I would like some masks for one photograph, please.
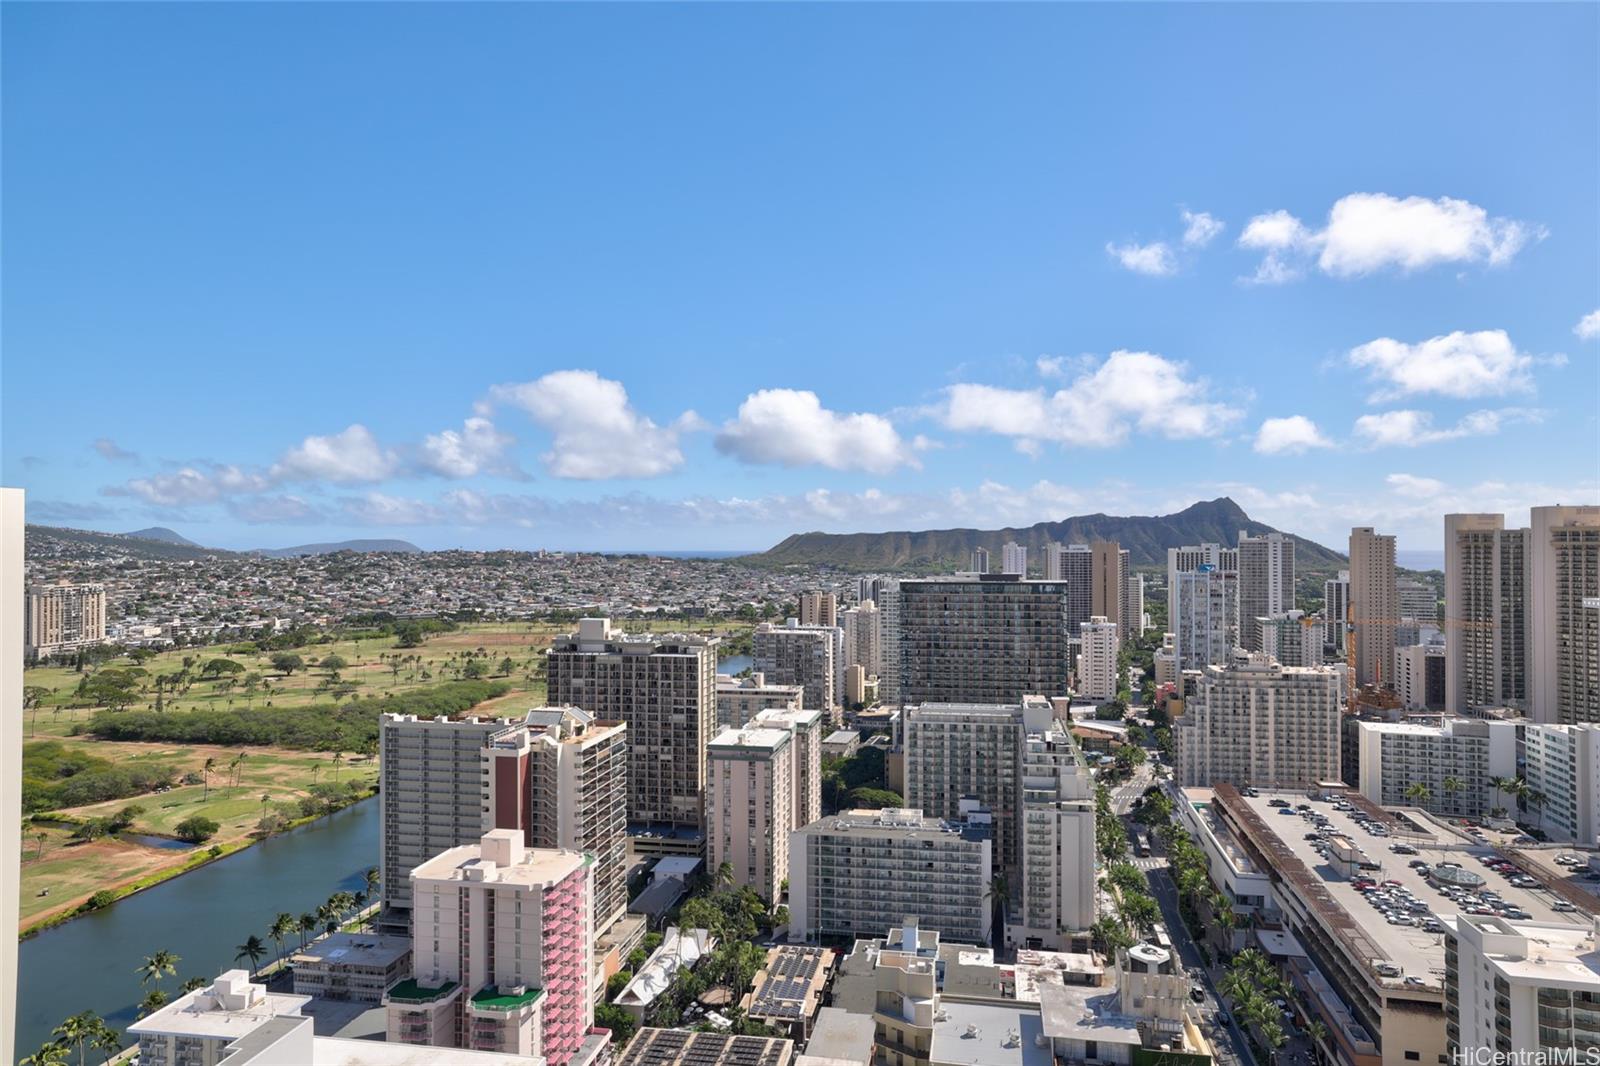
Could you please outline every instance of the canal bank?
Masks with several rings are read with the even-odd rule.
[[[164,979],[161,987],[171,995],[189,977],[211,978],[234,962],[240,944],[254,933],[275,949],[266,932],[276,914],[312,912],[335,891],[363,891],[365,870],[377,864],[379,803],[369,799],[279,835],[27,939],[20,944],[17,1056],[31,1054],[66,1015],[91,1009],[120,1031],[135,1020],[136,1008],[145,991],[135,971],[145,957],[161,949],[180,956],[177,976]]]

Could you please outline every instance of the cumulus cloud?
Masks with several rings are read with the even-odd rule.
[[[336,434],[324,436],[311,435],[284,454],[272,471],[275,480],[324,481],[339,484],[371,483],[386,479],[396,473],[399,463],[396,453],[382,447],[366,427],[357,423]]]
[[[1133,243],[1123,244],[1108,243],[1105,250],[1126,269],[1147,276],[1170,276],[1178,270],[1176,258],[1170,246],[1164,242],[1159,241],[1141,245]]]
[[[1134,430],[1176,440],[1215,436],[1243,414],[1238,409],[1211,399],[1208,383],[1188,375],[1186,365],[1152,353],[1118,350],[1096,365],[1091,361],[1065,386],[1051,393],[1043,389],[1021,390],[977,384],[959,384],[948,388],[938,415],[951,430],[990,433],[1010,437],[1029,450],[1042,441],[1101,448],[1123,443]]]
[[[867,413],[842,414],[824,408],[816,394],[806,390],[769,389],[750,394],[738,409],[737,418],[725,423],[714,442],[720,452],[748,463],[790,466],[821,466],[837,470],[859,470],[883,475],[903,465],[918,466],[914,453],[885,416]]]
[[[346,518],[357,523],[384,526],[425,525],[440,523],[444,517],[443,511],[426,501],[396,496],[374,491],[358,497],[345,497],[340,500],[340,505]]]
[[[1312,420],[1301,414],[1286,417],[1266,419],[1260,426],[1254,442],[1254,451],[1269,455],[1298,455],[1315,448],[1324,448],[1332,446],[1332,442],[1323,435]]]
[[[676,469],[685,461],[679,446],[680,434],[703,426],[695,412],[686,412],[670,425],[662,427],[633,408],[622,384],[589,370],[555,371],[531,382],[497,385],[490,391],[493,399],[520,407],[541,427],[552,434],[551,448],[541,458],[550,473],[561,478],[590,480],[655,477]]]
[[[1583,316],[1574,328],[1573,332],[1580,338],[1586,340],[1600,337],[1600,308]]]
[[[498,430],[488,417],[474,416],[467,418],[461,431],[447,430],[426,436],[419,450],[418,461],[424,470],[449,478],[468,478],[483,472],[505,472],[510,469],[505,453],[515,440],[511,435]]]
[[[1469,333],[1458,331],[1412,344],[1385,337],[1358,346],[1348,353],[1350,365],[1367,371],[1370,378],[1381,385],[1371,398],[1371,402],[1426,393],[1462,398],[1532,391],[1534,357],[1518,351],[1504,330],[1488,330]]]
[[[93,447],[98,454],[110,461],[136,461],[139,457],[137,453],[122,448],[109,438],[102,437],[93,441]]]
[[[1439,495],[1445,490],[1445,483],[1436,479],[1416,476],[1404,473],[1392,473],[1385,478],[1386,484],[1395,491],[1411,495],[1431,497]]]
[[[1542,239],[1546,231],[1537,225],[1489,215],[1483,207],[1455,198],[1396,197],[1380,193],[1353,193],[1334,202],[1324,228],[1315,231],[1285,210],[1254,216],[1241,233],[1238,246],[1265,253],[1252,280],[1270,283],[1291,280],[1303,273],[1300,264],[1312,260],[1324,274],[1345,279],[1390,269],[1408,274],[1446,263],[1504,265],[1531,241]]]
[[[269,476],[233,465],[200,464],[184,466],[172,471],[130,480],[125,486],[106,489],[107,495],[130,495],[157,506],[176,507],[215,502],[229,495],[264,491],[274,483]]]
[[[1494,435],[1506,426],[1524,422],[1538,422],[1543,415],[1539,411],[1520,408],[1507,408],[1496,410],[1481,410],[1464,415],[1454,426],[1435,429],[1431,413],[1417,410],[1397,410],[1358,417],[1353,428],[1354,435],[1369,448],[1390,447],[1413,447],[1468,437]]]
[[[1192,212],[1184,208],[1180,213],[1186,228],[1182,238],[1185,246],[1193,248],[1203,248],[1224,230],[1224,223],[1206,212]]]

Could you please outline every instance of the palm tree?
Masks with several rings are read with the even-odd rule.
[[[269,936],[276,942],[278,949],[278,958],[282,960],[284,953],[284,941],[295,934],[298,928],[298,922],[292,914],[285,912],[277,915],[269,929]]]
[[[303,951],[307,941],[305,934],[313,932],[318,928],[318,920],[315,914],[309,913],[302,913],[298,920],[299,928],[301,932],[301,947]]]
[[[166,994],[158,988],[149,992],[141,1002],[138,1016],[142,1018],[159,1010],[167,1004],[168,998]]]
[[[1420,782],[1416,782],[1407,787],[1404,791],[1404,796],[1418,806],[1425,806],[1431,797],[1431,793],[1426,784]]]
[[[1321,1062],[1322,1056],[1321,1046],[1328,1036],[1328,1031],[1325,1025],[1317,1017],[1312,1017],[1308,1022],[1306,1029],[1307,1035],[1312,1044],[1317,1061]]]
[[[725,861],[719,865],[716,871],[716,883],[719,889],[731,888],[734,883],[734,871],[731,863]]]
[[[36,833],[36,839],[39,845],[38,852],[36,856],[36,861],[42,860],[43,854],[47,840],[47,834],[43,832]]]
[[[51,1034],[53,1040],[64,1047],[77,1046],[80,1066],[84,1063],[85,1046],[98,1035],[98,1028],[105,1024],[92,1012],[85,1011],[69,1017],[55,1027]]]
[[[265,819],[267,815],[267,807],[270,801],[270,794],[264,792],[262,795],[260,800],[262,812],[262,818]]]
[[[97,1032],[89,1044],[92,1049],[103,1053],[105,1057],[104,1061],[108,1063],[122,1051],[120,1035],[116,1030],[102,1021],[99,1021]]]
[[[175,975],[177,964],[182,960],[171,951],[161,950],[144,959],[143,963],[135,971],[141,978],[141,985],[154,981],[158,993],[161,979],[168,975]]]
[[[253,971],[259,968],[261,958],[266,954],[266,949],[264,944],[258,936],[251,934],[243,944],[237,946],[237,952],[234,962],[249,959]]]
[[[60,1066],[69,1062],[70,1051],[66,1046],[54,1041],[50,1041],[41,1046],[35,1053],[20,1060],[18,1066]]]
[[[1009,902],[1009,883],[1004,871],[995,871],[985,895],[989,899],[994,919],[992,923],[997,948],[1004,945],[1004,928]]]
[[[208,985],[206,979],[198,977],[191,977],[184,982],[180,989],[180,994],[185,994],[205,988]]]
[[[213,757],[207,757],[202,768],[203,786],[203,802],[209,799],[209,776],[214,771],[216,764],[216,759]]]
[[[342,752],[336,752],[332,755],[331,762],[333,767],[335,783],[337,782],[340,767],[344,760],[344,756]]]

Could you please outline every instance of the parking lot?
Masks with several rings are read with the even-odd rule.
[[[1245,799],[1293,854],[1323,881],[1332,900],[1345,910],[1373,943],[1380,946],[1397,972],[1385,975],[1432,986],[1443,978],[1443,928],[1439,915],[1478,911],[1524,920],[1579,923],[1583,916],[1559,909],[1565,902],[1525,877],[1508,876],[1483,863],[1495,850],[1452,834],[1426,834],[1388,818],[1373,818],[1356,805],[1338,801],[1309,801],[1303,792],[1261,792]],[[1482,877],[1482,886],[1447,886],[1429,875],[1440,864],[1460,873],[1453,879],[1465,883]]]

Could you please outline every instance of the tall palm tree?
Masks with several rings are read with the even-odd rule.
[[[65,1047],[76,1045],[78,1051],[79,1065],[83,1066],[85,1057],[86,1045],[98,1035],[98,1028],[104,1024],[93,1012],[85,1011],[69,1017],[54,1028],[51,1034],[52,1039]]]
[[[237,946],[237,951],[234,962],[248,959],[251,964],[252,971],[259,969],[260,961],[266,954],[266,946],[259,937],[251,934],[243,944]]]
[[[1416,781],[1404,790],[1404,796],[1418,806],[1425,806],[1432,795],[1426,784]]]
[[[734,883],[735,874],[731,863],[726,861],[718,865],[716,872],[716,884],[721,889],[731,888]]]
[[[1004,871],[995,871],[985,895],[989,899],[993,915],[993,936],[997,947],[1004,947],[1004,929],[1009,901],[1009,883]]]
[[[170,951],[163,949],[145,958],[143,962],[135,971],[141,978],[141,984],[154,982],[158,993],[160,982],[164,976],[175,975],[177,965],[182,959]]]
[[[47,840],[47,834],[43,832],[40,832],[35,835],[39,846],[35,861],[42,860],[43,854]]]
[[[276,942],[278,949],[278,959],[282,959],[284,955],[284,942],[298,930],[298,922],[292,914],[285,912],[277,915],[269,929],[269,936]]]
[[[340,768],[344,760],[344,756],[342,752],[336,752],[332,754],[331,762],[333,767],[335,783],[337,781]]]
[[[96,1033],[90,1043],[91,1049],[101,1052],[105,1056],[104,1062],[108,1063],[122,1051],[121,1035],[112,1027],[97,1019],[98,1024]]]
[[[1322,1060],[1321,1044],[1328,1038],[1328,1030],[1320,1019],[1313,1017],[1308,1022],[1306,1029],[1307,1034],[1312,1044],[1314,1053],[1318,1062]]]
[[[204,762],[202,769],[203,785],[203,802],[209,799],[209,777],[214,770],[216,765],[216,761],[215,757],[207,757]]]
[[[62,1066],[70,1062],[70,1049],[66,1046],[54,1041],[49,1041],[40,1047],[35,1053],[20,1060],[18,1066]]]
[[[301,935],[301,945],[302,951],[307,943],[306,934],[313,932],[318,928],[318,917],[311,913],[302,913],[299,917],[298,922]]]

